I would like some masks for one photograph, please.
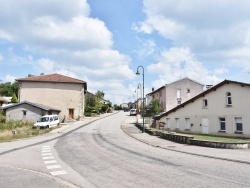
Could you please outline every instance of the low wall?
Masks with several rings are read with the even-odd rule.
[[[190,144],[193,145],[201,146],[206,147],[220,148],[233,149],[245,149],[250,148],[250,143],[244,142],[237,142],[233,143],[223,142],[210,141],[200,140],[192,139],[191,141],[190,139]]]
[[[149,133],[149,134],[157,136],[161,137],[160,138],[172,141],[179,143],[183,143],[186,144],[199,146],[216,148],[235,149],[245,149],[250,148],[250,143],[248,142],[221,142],[217,141],[199,140],[193,138],[195,137],[192,136],[180,134],[177,134],[174,132],[157,131],[154,133]],[[146,130],[145,132],[147,132]]]

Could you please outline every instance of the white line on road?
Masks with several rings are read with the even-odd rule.
[[[47,169],[52,169],[61,168],[61,166],[59,165],[49,165],[51,166],[47,166],[46,165]]]
[[[52,153],[43,153],[42,156],[48,156],[52,155]]]
[[[51,159],[55,159],[54,158],[53,156],[49,156],[47,157],[43,157],[43,160]]]
[[[50,160],[48,161],[44,161],[45,164],[49,164],[56,163],[58,162],[55,160]]]
[[[42,150],[42,153],[51,152],[51,150]]]
[[[53,176],[60,175],[67,174],[67,172],[63,170],[61,171],[50,172],[52,176],[53,174]]]

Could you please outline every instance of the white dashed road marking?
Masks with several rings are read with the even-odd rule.
[[[42,156],[48,156],[52,155],[52,153],[43,153]]]
[[[62,171],[58,171],[50,172],[52,176],[53,174],[53,176],[60,175],[67,174],[67,172],[63,170]]]
[[[54,157],[52,155],[51,151],[50,146],[43,146],[42,149],[42,155],[44,162],[44,164],[56,164],[54,165],[49,165],[45,167],[49,170],[56,169],[62,168],[61,167],[60,165],[56,165],[57,161],[55,160],[48,160],[50,159],[54,159]],[[49,173],[54,176],[67,174],[68,173],[64,170],[60,170],[62,171],[53,171]]]
[[[51,166],[47,166],[46,165],[47,169],[52,169],[61,168],[61,166],[59,165],[49,165]]]
[[[53,156],[49,156],[47,157],[43,157],[43,160],[51,159],[55,159],[54,158]]]

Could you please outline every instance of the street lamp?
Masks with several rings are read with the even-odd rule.
[[[144,70],[143,66],[138,66],[137,69],[136,75],[140,75],[140,72],[137,70],[140,68],[142,68],[143,72],[142,74],[143,78],[143,109],[142,107],[143,111],[142,109],[143,121],[143,126],[142,133],[146,132],[145,131],[144,122],[144,109],[145,111],[144,106]]]
[[[137,89],[140,89],[140,98],[142,101],[142,88],[140,83],[138,83],[138,85]]]

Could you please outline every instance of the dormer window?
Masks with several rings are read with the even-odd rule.
[[[226,105],[231,106],[232,104],[232,97],[230,92],[229,91],[226,95]]]

